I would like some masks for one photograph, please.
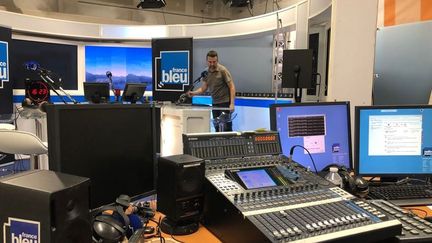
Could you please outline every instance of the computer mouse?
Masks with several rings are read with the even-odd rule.
[[[155,229],[153,226],[146,226],[144,229],[144,234],[150,234],[154,233]]]

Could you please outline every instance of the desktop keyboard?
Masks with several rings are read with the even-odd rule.
[[[368,196],[372,199],[381,199],[389,201],[399,206],[427,205],[432,204],[432,185],[413,185],[405,184],[403,185],[374,186],[369,186],[369,192]]]
[[[401,208],[389,202],[382,200],[372,200],[368,201],[371,205],[385,212],[399,220],[402,224],[402,230],[401,234],[396,236],[396,242],[432,242],[432,223],[429,222],[411,213],[407,210]]]

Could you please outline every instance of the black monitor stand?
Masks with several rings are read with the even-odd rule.
[[[162,221],[161,222],[160,227],[162,231],[163,232],[167,234],[176,235],[188,235],[194,233],[199,230],[199,225],[198,221],[190,219],[191,220],[186,220],[176,221],[172,220],[168,217],[164,217]]]
[[[302,88],[299,88],[299,80],[301,72],[301,67],[299,65],[295,65],[293,68],[294,74],[295,83],[296,83],[294,90],[294,98],[296,103],[301,103],[302,93]]]
[[[131,93],[130,100],[131,105],[132,104],[136,104],[137,100],[138,100],[138,96],[137,93],[133,93],[132,95]]]

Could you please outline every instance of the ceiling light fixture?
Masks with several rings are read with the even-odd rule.
[[[150,8],[161,8],[166,6],[166,1],[164,0],[140,0],[137,6],[137,8],[141,8],[145,9]]]

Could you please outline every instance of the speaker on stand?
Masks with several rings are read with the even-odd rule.
[[[205,172],[205,167],[204,160],[188,155],[173,155],[159,158],[158,167],[157,192],[157,210],[166,215],[161,224],[161,230],[165,233],[175,235],[184,235],[193,233],[197,231],[199,227],[199,220],[202,214],[203,210],[204,195],[203,188]]]
[[[90,222],[89,205],[90,179],[46,170],[32,170],[0,179],[0,188],[2,201],[0,199],[0,223],[3,230],[0,230],[0,237],[5,243],[22,242],[35,242],[90,243],[92,238],[92,234]]]

